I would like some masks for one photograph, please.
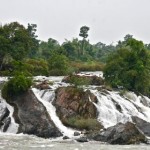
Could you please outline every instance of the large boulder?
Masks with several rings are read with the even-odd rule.
[[[56,96],[53,102],[53,104],[56,108],[56,112],[64,124],[67,126],[73,127],[79,129],[89,129],[97,127],[98,129],[102,127],[98,121],[96,120],[97,116],[97,110],[95,106],[92,102],[97,102],[97,100],[96,96],[92,94],[89,90],[85,91],[83,89],[75,87],[70,86],[66,87],[61,87],[56,90]]]
[[[145,135],[150,137],[150,123],[145,121],[145,120],[138,118],[140,117],[133,116],[132,119],[133,121],[136,125]]]
[[[103,131],[102,131],[98,134],[93,137],[94,140],[98,141],[107,142],[111,144],[130,144],[145,143],[147,142],[146,138],[138,129],[135,125],[135,124],[128,122],[124,124],[120,123],[117,124],[117,125],[110,127]]]
[[[32,134],[37,136],[46,138],[53,137],[58,137],[62,135],[58,129],[55,126],[47,112],[46,108],[43,105],[36,97],[32,91],[33,90],[28,90],[27,92],[21,95],[15,97],[12,101],[15,108],[14,117],[16,121],[19,125],[19,128],[18,133]]]

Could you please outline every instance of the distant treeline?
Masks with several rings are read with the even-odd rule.
[[[85,71],[94,71],[103,70],[106,83],[115,88],[121,87],[124,89],[130,90],[144,94],[149,96],[150,94],[150,44],[145,44],[141,41],[136,40],[133,36],[128,34],[125,36],[123,41],[118,41],[117,45],[107,45],[103,43],[99,42],[95,44],[91,44],[88,39],[88,32],[90,28],[86,26],[82,26],[80,29],[79,35],[83,39],[74,38],[71,40],[67,40],[61,44],[56,40],[50,37],[47,42],[39,40],[36,34],[37,28],[37,24],[30,24],[26,27],[17,22],[13,22],[0,27],[0,76],[11,76],[20,74],[25,76],[34,75],[66,75],[74,73],[72,72]],[[20,83],[20,77],[19,80]]]

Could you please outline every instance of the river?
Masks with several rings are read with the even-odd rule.
[[[10,111],[10,116],[12,119],[11,125],[8,129],[7,133],[0,133],[0,149],[9,150],[66,150],[150,150],[150,146],[142,144],[138,145],[112,145],[106,144],[99,142],[92,141],[85,143],[79,143],[73,140],[62,140],[62,136],[60,139],[45,139],[30,135],[18,134],[11,134],[16,133],[18,126],[13,120],[12,113],[13,115],[13,108],[7,104],[5,102],[1,97],[1,103],[3,103],[7,106]],[[99,103],[95,104],[98,111],[98,118],[105,127],[111,126],[120,122],[132,121],[130,116],[138,116],[141,118],[150,122],[150,99],[146,97],[142,96],[138,97],[132,92],[128,92],[124,97],[114,91],[109,91],[106,93],[102,93],[96,90],[94,86],[89,86],[91,87],[86,87],[95,95],[96,95]],[[74,131],[70,130],[70,129],[65,127],[60,121],[56,114],[54,106],[51,104],[54,97],[55,91],[58,87],[65,86],[69,85],[60,81],[64,78],[62,77],[45,77],[39,76],[34,79],[42,81],[46,80],[55,82],[51,87],[51,89],[46,91],[42,90],[32,89],[39,101],[43,103],[47,110],[54,123],[64,135],[66,135],[71,138]],[[121,112],[117,111],[115,105],[118,104],[122,108]],[[103,76],[102,72],[93,72],[98,76]],[[8,78],[0,78],[0,80],[4,81]],[[91,75],[91,73],[86,73],[87,75]],[[84,75],[85,73],[81,73],[79,74]]]
[[[19,134],[21,135],[5,134],[0,134],[0,149],[5,150],[150,150],[150,149],[149,145],[123,145],[125,146],[119,145],[111,145],[105,144],[98,142],[94,142],[80,143],[73,141],[69,141],[45,139],[34,136],[28,135]]]

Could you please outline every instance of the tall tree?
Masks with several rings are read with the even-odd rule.
[[[150,91],[149,93],[150,87],[150,58],[149,51],[145,49],[144,43],[133,38],[131,38],[126,41],[126,47],[121,48],[119,49],[110,56],[107,62],[104,72],[104,76],[107,82],[111,84],[113,87],[122,86],[127,89],[142,93],[143,94],[150,95]]]
[[[88,32],[90,29],[90,28],[86,26],[82,26],[80,29],[80,31],[79,36],[83,37],[82,44],[82,56],[84,53],[84,47],[86,39],[88,36]]]
[[[37,38],[38,36],[36,34],[37,29],[37,25],[35,24],[29,24],[28,22],[28,25],[27,30],[32,40],[31,47],[30,45],[29,57],[31,58],[35,57],[38,51],[39,45],[39,40]]]

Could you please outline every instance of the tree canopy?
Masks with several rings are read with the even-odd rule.
[[[129,38],[125,38],[124,42],[123,43],[119,49],[109,56],[104,71],[104,76],[107,82],[113,86],[114,87],[122,86],[123,87],[129,90],[130,90],[142,93],[143,94],[149,95],[150,85],[150,56],[149,52],[145,47],[142,41],[139,41],[131,37]]]

